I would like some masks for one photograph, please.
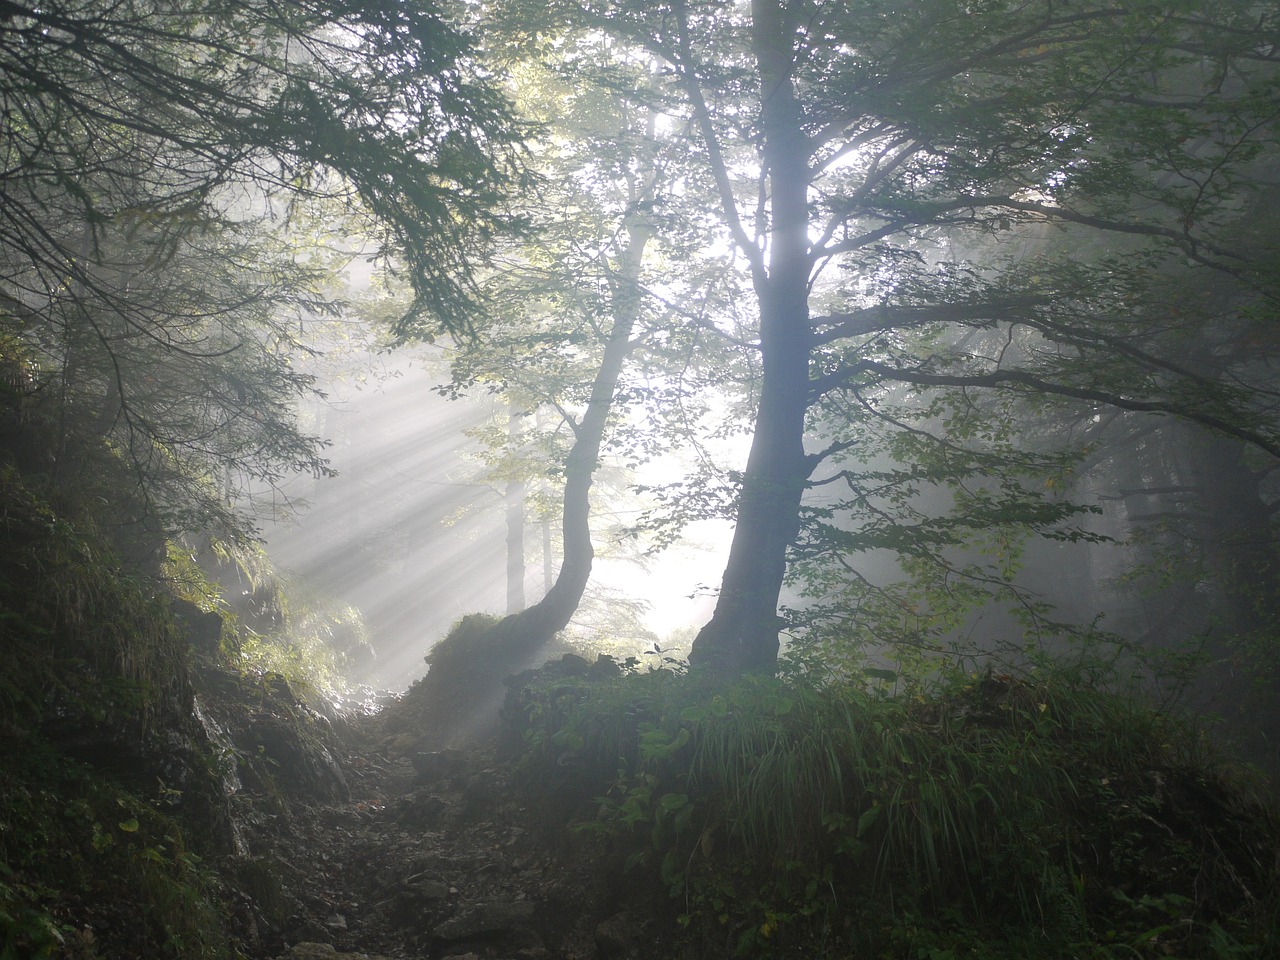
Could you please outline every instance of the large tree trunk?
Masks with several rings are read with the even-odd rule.
[[[766,266],[755,271],[754,281],[760,309],[760,343],[763,379],[752,444],[744,475],[735,531],[715,611],[694,642],[691,661],[730,674],[748,671],[772,671],[778,653],[780,621],[777,612],[788,550],[798,531],[800,502],[810,470],[803,448],[805,417],[808,404],[811,340],[808,303],[809,274],[807,185],[809,153],[802,125],[802,111],[793,87],[792,19],[777,0],[752,0],[753,46],[761,81],[763,149],[772,218]]]

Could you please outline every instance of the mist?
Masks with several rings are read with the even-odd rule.
[[[448,372],[430,351],[363,358],[357,370],[317,386],[328,397],[305,412],[314,430],[331,444],[325,451],[336,477],[297,477],[280,490],[292,501],[284,516],[264,522],[263,536],[269,557],[290,591],[328,605],[356,607],[368,630],[373,659],[350,662],[352,680],[399,692],[426,672],[424,656],[462,616],[472,613],[503,614],[507,611],[505,501],[502,486],[486,477],[481,442],[469,434],[499,414],[498,404],[481,399],[444,397],[435,389]],[[679,457],[667,457],[636,472],[608,471],[593,495],[598,530],[592,584],[568,633],[590,649],[623,658],[660,650],[665,654],[686,652],[694,630],[711,614],[713,588],[732,532],[726,521],[704,521],[691,525],[680,542],[654,555],[631,530],[642,505],[627,490],[634,483],[655,483],[683,469]],[[528,604],[541,597],[558,566],[558,517],[540,518],[532,502],[526,504],[524,539],[524,595]]]

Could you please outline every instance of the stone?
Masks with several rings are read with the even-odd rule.
[[[447,899],[452,891],[449,885],[437,879],[425,878],[409,878],[403,881],[406,891],[419,901],[427,903],[439,902]]]
[[[403,825],[423,830],[431,830],[439,827],[443,816],[448,808],[448,803],[440,797],[425,791],[418,791],[402,799],[401,805],[396,814],[396,819]]]
[[[435,928],[432,934],[438,939],[449,941],[464,940],[473,937],[509,933],[531,920],[534,914],[534,906],[530,901],[498,900],[484,903],[473,903],[464,908],[456,915]]]
[[[312,942],[300,942],[278,957],[277,960],[388,960],[380,955],[372,955],[361,953],[346,953],[337,951],[331,944]]]
[[[417,779],[420,784],[457,777],[466,771],[467,763],[465,754],[461,750],[447,749],[431,752],[420,752],[412,754],[410,758],[411,763],[418,775]]]
[[[642,940],[642,931],[627,912],[620,912],[600,922],[595,928],[594,935],[599,956],[608,960],[636,955]]]

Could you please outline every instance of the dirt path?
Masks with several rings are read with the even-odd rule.
[[[279,876],[283,903],[274,919],[261,902],[246,905],[258,938],[254,960],[286,956],[294,958],[360,954],[398,960],[438,960],[442,958],[587,958],[628,955],[641,937],[624,916],[598,920],[610,896],[591,875],[590,858],[560,831],[547,831],[544,820],[514,792],[510,767],[495,760],[491,747],[468,752],[405,753],[392,750],[375,717],[354,723],[340,760],[350,793],[349,800],[313,804],[295,801],[279,813],[259,813],[245,830],[251,851]]]

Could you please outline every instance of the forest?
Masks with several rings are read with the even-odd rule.
[[[735,957],[852,960],[1280,958],[1280,4],[1261,0],[0,0],[0,960],[165,957],[177,960],[498,960]]]

